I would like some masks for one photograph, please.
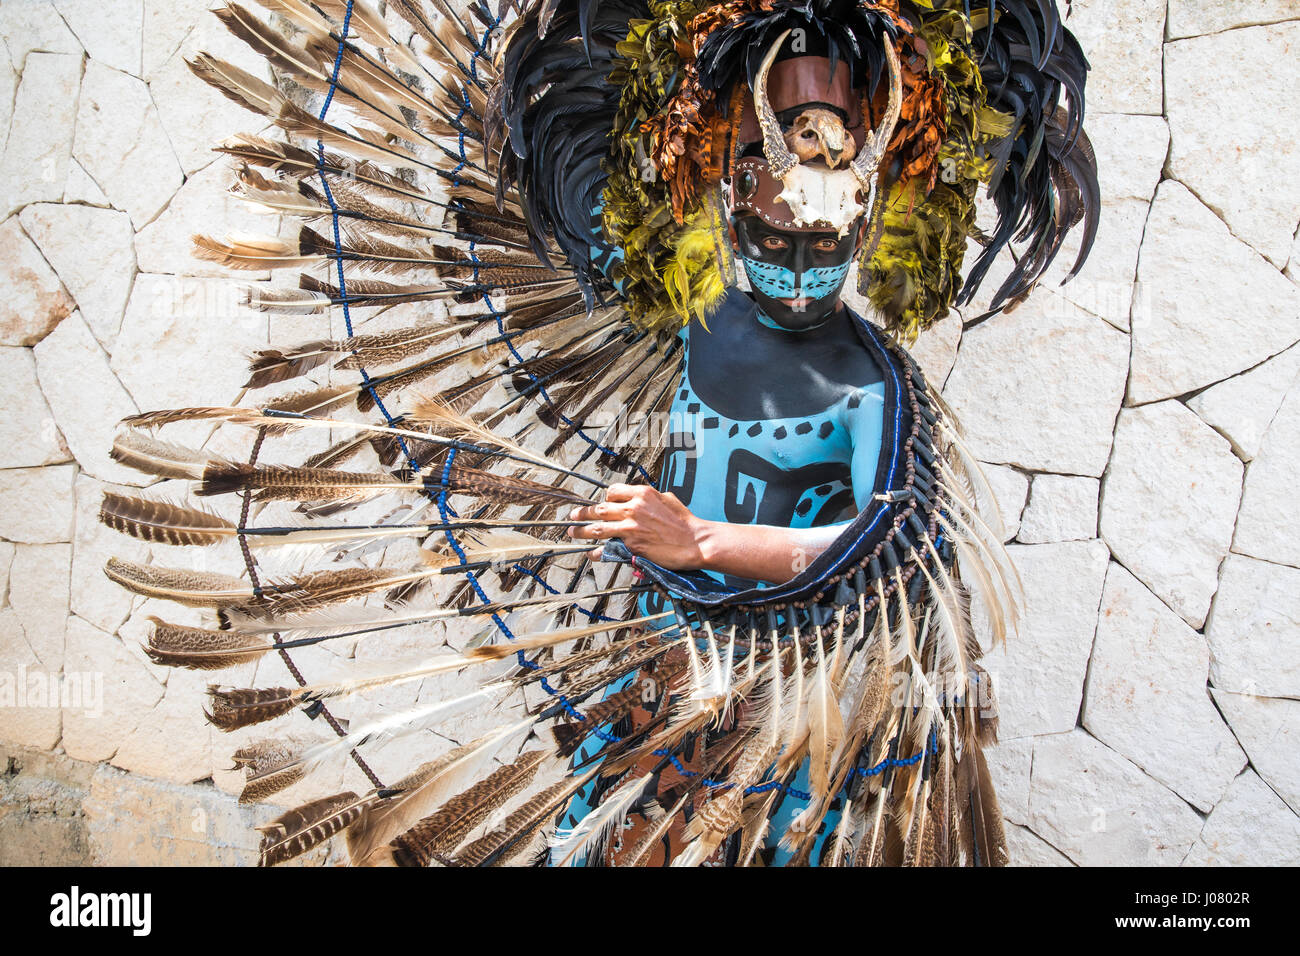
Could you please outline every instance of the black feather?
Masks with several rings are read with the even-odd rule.
[[[485,126],[503,128],[506,141],[492,146],[500,149],[498,199],[511,184],[518,188],[536,256],[547,265],[554,266],[544,244],[552,236],[574,271],[588,304],[600,297],[595,284],[600,274],[592,264],[593,249],[607,253],[611,249],[591,228],[593,209],[599,206],[607,177],[603,167],[621,90],[606,80],[615,62],[615,46],[626,38],[629,20],[650,17],[648,6],[639,0],[597,3],[592,0],[562,0],[531,7],[505,49],[501,74],[502,96],[493,105],[501,115],[486,117]],[[543,36],[539,36],[539,18],[555,10]]]
[[[853,87],[865,86],[873,93],[887,68],[881,38],[897,36],[898,27],[888,16],[860,5],[854,0],[787,0],[744,15],[712,31],[701,46],[696,64],[701,86],[719,92],[719,102],[727,103],[735,83],[742,80],[752,86],[763,59],[774,42],[787,29],[803,29],[802,55],[824,55],[829,59],[832,72],[842,63],[850,69]]]
[[[1090,67],[1074,35],[1062,24],[1055,0],[996,0],[988,5],[997,17],[975,34],[974,43],[980,51],[980,71],[988,93],[987,105],[1013,117],[1012,133],[989,150],[995,168],[987,190],[998,211],[997,225],[971,268],[954,305],[970,303],[998,254],[1013,240],[1026,243],[1013,270],[999,288],[981,320],[1026,297],[1052,261],[1070,228],[1083,218],[1085,233],[1071,276],[1084,264],[1095,237],[1101,210],[1095,157],[1083,133],[1086,75]],[[1059,104],[1064,90],[1067,106]]]

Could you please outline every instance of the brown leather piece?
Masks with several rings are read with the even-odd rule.
[[[829,58],[814,56],[802,56],[775,62],[769,72],[767,87],[768,100],[777,115],[792,108],[808,104],[825,103],[843,110],[847,116],[846,125],[855,135],[855,140],[861,144],[862,114],[861,92],[853,89],[848,65],[839,61],[832,77]],[[762,136],[751,96],[746,97],[740,128],[740,139],[743,144],[761,142]]]
[[[769,102],[778,115],[787,109],[815,103],[825,103],[844,110],[848,117],[846,127],[854,145],[852,153],[865,141],[866,133],[863,121],[861,92],[851,86],[850,70],[842,61],[831,76],[829,58],[806,56],[777,61],[769,72],[767,87]],[[752,212],[775,228],[799,232],[818,232],[827,230],[828,225],[795,227],[793,214],[787,205],[776,198],[784,188],[780,182],[770,175],[766,159],[750,156],[738,160],[731,170],[733,213]],[[762,135],[753,103],[752,91],[745,90],[738,134],[741,151],[749,145],[762,142]],[[758,179],[758,191],[748,198],[741,198],[737,188],[745,170]]]
[[[771,175],[766,159],[755,157],[746,157],[736,162],[731,181],[732,215],[752,213],[774,228],[789,232],[825,232],[832,228],[825,223],[808,226],[795,226],[792,212],[787,204],[777,198],[783,189],[781,182]],[[752,177],[755,188],[747,197],[742,197],[742,186],[746,184],[746,176]]]

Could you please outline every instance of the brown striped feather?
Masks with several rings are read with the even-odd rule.
[[[203,546],[221,543],[234,536],[237,530],[235,524],[219,516],[200,509],[111,492],[106,492],[102,501],[99,516],[101,522],[112,529],[144,541],[155,543],[182,546]]]
[[[257,660],[271,648],[269,642],[261,635],[241,633],[235,630],[212,630],[169,623],[151,615],[152,630],[145,651],[156,664],[199,670],[218,670]]]

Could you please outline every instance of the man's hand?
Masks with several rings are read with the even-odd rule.
[[[773,583],[789,581],[832,542],[848,523],[800,529],[705,520],[696,516],[671,493],[663,493],[647,485],[612,484],[607,490],[604,502],[572,509],[570,519],[590,523],[568,529],[571,538],[594,540],[620,538],[632,553],[671,570],[705,570]],[[601,547],[587,552],[591,559],[600,560]]]
[[[583,526],[570,527],[569,537],[579,539],[602,540],[616,537],[621,539],[633,553],[670,570],[695,570],[705,567],[706,561],[702,547],[710,523],[698,518],[671,493],[663,493],[647,485],[618,484],[608,487],[604,501],[595,505],[573,508],[570,519],[592,522]],[[593,560],[599,560],[602,548],[598,547],[588,553]]]

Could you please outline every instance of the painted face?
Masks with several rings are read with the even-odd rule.
[[[825,322],[837,309],[842,288],[855,252],[858,229],[856,224],[841,238],[834,232],[795,232],[778,230],[752,214],[737,218],[735,225],[739,241],[739,255],[762,314],[782,329],[797,331],[813,328]]]

